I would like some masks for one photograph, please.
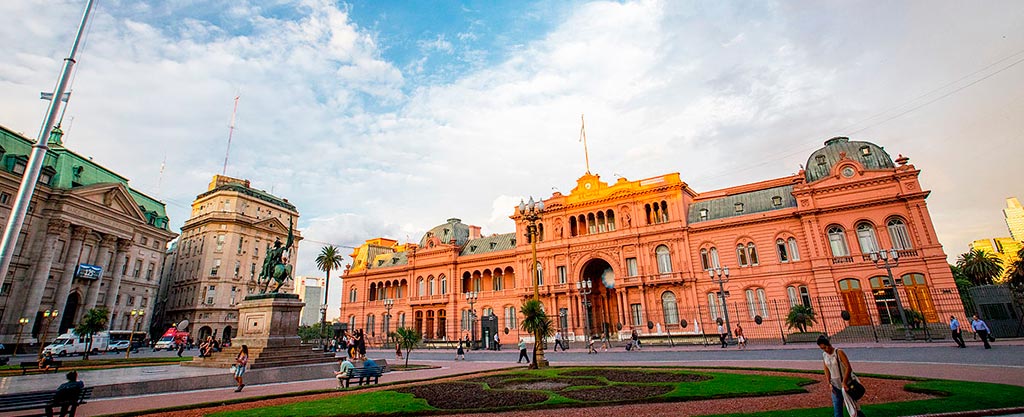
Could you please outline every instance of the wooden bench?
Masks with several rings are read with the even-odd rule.
[[[61,405],[53,403],[54,396],[57,392],[55,391],[40,391],[12,394],[0,395],[0,412],[9,412],[29,410],[39,410],[39,412],[31,414],[25,414],[25,416],[43,416],[59,414]],[[78,406],[87,402],[85,401],[91,398],[93,387],[84,387],[80,393],[76,402],[70,404],[69,412],[69,416],[74,417]],[[48,413],[48,409],[52,412]]]
[[[50,371],[57,372],[62,365],[62,361],[55,361],[50,362],[50,369],[48,370],[40,369],[38,361],[24,361],[20,362],[20,367],[22,371],[22,375],[28,374],[26,372],[33,371],[46,372]]]
[[[379,379],[383,372],[383,368],[378,366],[379,367],[367,368],[363,367],[355,368],[349,377],[345,378],[340,376],[338,377],[339,383],[344,383],[344,387],[349,387],[352,380],[355,379],[358,386],[369,385],[371,382],[378,385]]]

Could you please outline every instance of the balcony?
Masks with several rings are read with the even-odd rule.
[[[836,265],[837,264],[851,264],[854,262],[854,258],[851,256],[838,256],[832,258],[832,264]]]

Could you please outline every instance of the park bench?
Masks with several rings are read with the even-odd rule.
[[[50,366],[51,370],[46,370],[40,369],[37,361],[22,361],[19,365],[23,375],[27,374],[27,372],[32,371],[46,372],[50,371],[57,372],[62,365],[62,361],[55,361],[57,360],[51,362]]]
[[[358,386],[367,385],[379,383],[379,378],[384,373],[389,371],[386,359],[374,359],[378,366],[373,368],[367,368],[362,366],[356,367],[348,378],[339,377],[339,383],[344,383],[344,387],[349,387],[352,380],[355,379]]]
[[[57,390],[52,390],[0,395],[0,412],[4,413],[11,412],[29,410],[40,410],[36,413],[22,415],[25,416],[48,416],[47,408],[52,408],[53,414],[59,414],[61,405],[52,403]],[[78,406],[87,402],[85,401],[91,398],[93,387],[84,387],[75,402],[70,404],[69,416],[74,417]]]

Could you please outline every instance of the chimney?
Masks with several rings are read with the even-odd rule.
[[[479,226],[469,225],[469,239],[477,239],[481,238],[481,227]]]

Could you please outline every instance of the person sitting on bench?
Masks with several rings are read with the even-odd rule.
[[[40,370],[47,371],[53,369],[54,361],[53,357],[51,352],[47,352],[38,360],[38,367]]]
[[[60,407],[59,417],[69,416],[73,416],[78,405],[80,395],[84,387],[84,383],[77,380],[77,371],[70,371],[65,375],[68,381],[59,386],[56,391],[52,403],[46,407],[46,416],[54,416],[54,407]]]
[[[352,375],[355,369],[354,365],[347,356],[341,364],[339,372],[335,372],[336,377],[339,383],[339,388],[345,387],[343,381],[349,379]]]

